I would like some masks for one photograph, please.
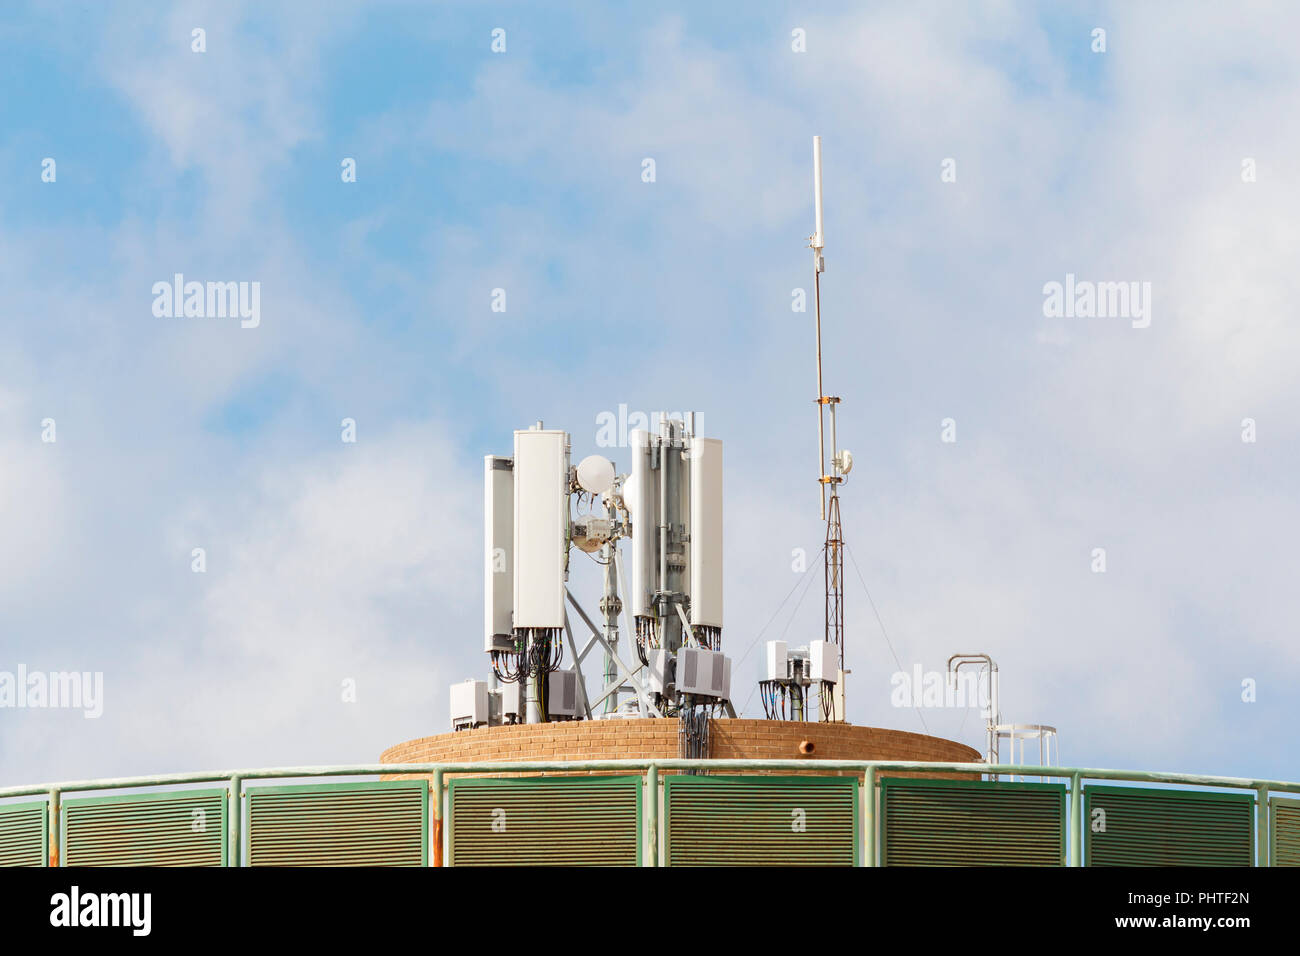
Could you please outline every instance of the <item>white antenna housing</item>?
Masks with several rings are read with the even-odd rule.
[[[569,447],[568,435],[564,431],[532,429],[514,432],[514,522],[513,627],[517,630],[522,628],[557,629],[564,626],[564,606],[568,511]]]
[[[719,439],[692,438],[689,456],[690,520],[690,623],[694,626],[723,627],[723,473],[722,443]]]
[[[615,478],[615,466],[606,458],[599,455],[590,455],[583,459],[577,466],[576,473],[578,484],[586,491],[596,496],[604,493],[612,488]]]
[[[487,455],[485,462],[485,651],[513,649],[512,624],[514,597],[513,559],[514,547],[514,484],[511,458]]]
[[[642,429],[635,429],[628,435],[632,460],[631,476],[624,484],[623,498],[632,520],[631,548],[632,552],[632,567],[630,587],[630,614],[635,617],[648,617],[653,615],[651,600],[657,578],[657,529],[658,525],[656,485],[651,464],[652,451],[649,433]]]

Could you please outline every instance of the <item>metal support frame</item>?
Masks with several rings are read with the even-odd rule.
[[[430,774],[429,829],[432,844],[431,865],[444,865],[446,774],[481,774],[616,771],[644,773],[646,790],[641,822],[646,846],[645,865],[658,866],[660,812],[657,796],[661,772],[683,770],[808,772],[810,761],[799,759],[735,759],[633,758],[629,759],[371,764],[247,769],[86,780],[0,787],[0,799],[33,795],[49,797],[50,865],[62,864],[58,820],[64,793],[220,782],[228,785],[233,795],[249,780]],[[1067,827],[1068,865],[1082,867],[1085,838],[1082,804],[1083,780],[1118,780],[1255,791],[1256,797],[1256,866],[1272,866],[1275,860],[1269,844],[1271,836],[1269,798],[1271,793],[1300,794],[1300,782],[1166,772],[952,762],[819,759],[811,762],[818,770],[861,773],[862,866],[877,865],[879,818],[877,794],[881,772],[1039,775],[1070,780],[1071,805]],[[228,865],[239,865],[241,853],[228,857]],[[239,840],[238,824],[231,826],[232,840]]]
[[[577,693],[587,720],[593,719],[592,705],[588,700],[585,684],[581,668],[580,659],[573,636],[569,617],[566,610],[564,617],[564,630],[569,646],[574,658],[574,668],[576,677]]]
[[[684,631],[692,644],[698,646],[699,642],[695,635],[686,613],[681,603],[674,603],[674,607],[681,621]]]
[[[997,741],[992,754],[996,760],[1000,752],[1000,743],[1004,738],[1009,742],[1010,748],[1009,758],[1014,762],[1024,763],[1025,742],[1037,739],[1039,750],[1039,764],[1049,765],[1054,761],[1059,762],[1059,736],[1056,727],[1037,724],[996,724],[993,729]],[[1017,740],[1020,745],[1018,760],[1016,748]]]
[[[619,550],[615,548],[613,552],[613,557],[621,601],[620,611],[622,615],[623,632],[629,636],[629,640],[635,641],[635,627],[629,619],[630,613],[629,609],[630,601],[624,573],[622,558]],[[646,701],[641,694],[637,694],[638,709],[641,717],[647,717]]]
[[[643,711],[648,711],[651,716],[662,717],[661,713],[648,698],[643,687],[635,676],[640,667],[634,669],[628,666],[617,653],[616,649],[610,646],[570,591],[566,588],[566,597],[579,616],[588,627],[594,640],[600,644],[622,673],[622,681],[632,688],[637,695]]]

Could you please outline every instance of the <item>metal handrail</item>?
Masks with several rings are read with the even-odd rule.
[[[796,759],[627,758],[623,759],[393,763],[241,769],[97,779],[0,787],[0,798],[48,794],[52,859],[58,860],[57,821],[62,793],[218,782],[229,784],[232,807],[230,839],[238,855],[240,816],[238,810],[243,781],[319,777],[430,774],[435,866],[441,863],[442,800],[445,774],[478,773],[617,771],[641,771],[654,786],[661,771],[700,769],[744,771],[751,770],[844,771],[863,774],[866,794],[863,799],[865,865],[875,866],[876,824],[875,790],[879,773],[889,771],[1033,776],[1068,779],[1071,790],[1069,832],[1070,866],[1082,866],[1083,824],[1081,809],[1082,781],[1092,779],[1254,790],[1257,794],[1257,862],[1270,866],[1268,815],[1268,794],[1276,792],[1300,794],[1300,782],[1175,772],[1042,766],[1035,765],[885,760]],[[653,849],[657,840],[656,801],[650,800],[646,812],[647,836]]]
[[[824,770],[965,773],[1007,775],[1012,773],[1054,778],[1105,779],[1258,790],[1261,786],[1276,791],[1300,793],[1300,782],[1175,772],[1045,766],[1037,764],[988,764],[980,762],[937,762],[888,760],[712,758],[626,758],[618,759],[527,761],[459,761],[309,766],[222,770],[107,778],[0,787],[0,798],[42,794],[227,781],[237,777],[243,780],[336,776],[360,776],[447,773],[579,771],[598,770],[644,770],[653,765],[662,770],[705,769],[732,770]]]

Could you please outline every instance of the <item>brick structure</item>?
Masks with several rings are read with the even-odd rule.
[[[481,728],[414,739],[391,747],[380,755],[382,763],[658,758],[679,757],[678,720],[668,719],[609,719]],[[941,738],[908,732],[846,724],[738,719],[712,720],[710,730],[710,758],[804,759],[812,766],[820,759],[884,759],[977,762],[982,756],[969,746]],[[804,744],[812,744],[812,753],[804,753]]]

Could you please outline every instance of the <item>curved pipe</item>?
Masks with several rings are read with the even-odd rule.
[[[986,722],[986,761],[991,764],[998,764],[998,748],[997,725],[1001,722],[998,698],[998,667],[989,654],[982,653],[974,654],[959,653],[951,656],[947,663],[947,672],[950,677],[954,677],[963,665],[985,665],[989,671],[989,710]]]

